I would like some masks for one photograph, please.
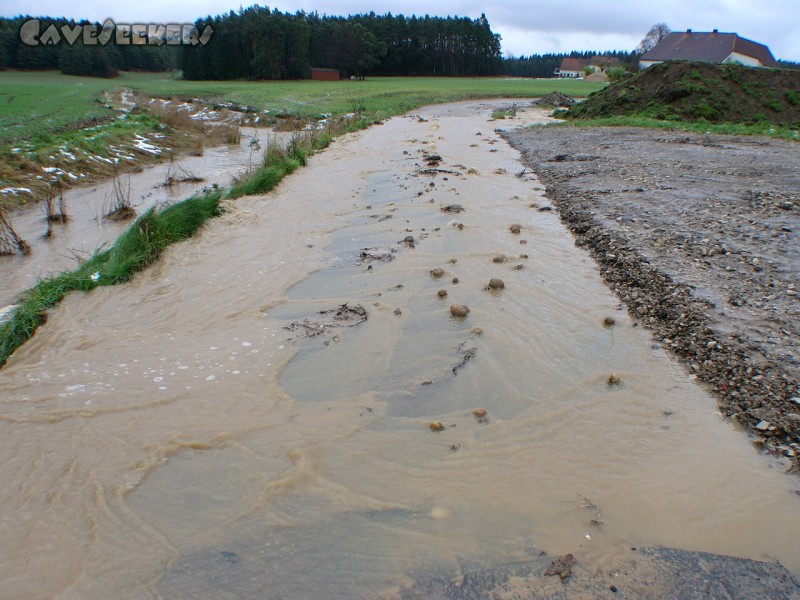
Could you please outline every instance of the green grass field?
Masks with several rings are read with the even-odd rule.
[[[129,88],[150,96],[165,98],[200,98],[217,102],[228,101],[246,105],[275,114],[288,114],[312,119],[324,113],[336,115],[350,112],[354,101],[363,101],[368,116],[379,119],[405,112],[426,104],[485,97],[536,97],[556,90],[572,96],[584,96],[601,88],[602,84],[579,81],[506,79],[500,78],[369,78],[364,81],[319,82],[313,81],[282,81],[268,82],[234,81],[205,82],[176,80],[170,73],[124,73],[117,79],[101,79],[63,75],[57,72],[0,72],[0,148],[19,142],[36,142],[68,129],[99,121],[112,119],[117,113],[104,105],[103,93]]]

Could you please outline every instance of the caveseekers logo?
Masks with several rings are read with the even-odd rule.
[[[153,46],[170,45],[205,45],[210,41],[213,31],[212,26],[205,26],[201,33],[196,26],[191,24],[116,24],[109,18],[101,25],[97,24],[71,25],[67,24],[57,27],[53,23],[43,30],[39,19],[32,19],[23,23],[19,33],[20,39],[26,46],[54,45],[62,43],[73,45],[81,38],[84,45],[99,45],[104,46],[110,43],[118,45],[149,45]]]

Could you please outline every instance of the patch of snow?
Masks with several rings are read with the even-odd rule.
[[[135,137],[136,141],[135,140],[134,146],[138,149],[144,152],[155,155],[162,153],[162,149],[150,143],[150,140],[141,136],[137,134]]]
[[[15,196],[21,193],[27,193],[32,195],[32,191],[28,188],[18,187],[8,187],[0,189],[0,193],[7,195],[11,194]]]

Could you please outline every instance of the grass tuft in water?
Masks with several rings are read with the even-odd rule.
[[[192,237],[206,220],[219,214],[219,204],[222,198],[222,190],[213,190],[201,195],[193,197],[159,211],[151,209],[134,222],[128,230],[120,236],[112,248],[96,254],[75,270],[42,280],[36,287],[23,294],[11,320],[0,327],[0,367],[6,362],[13,352],[33,336],[37,328],[47,321],[47,310],[57,305],[71,291],[87,292],[99,286],[120,284],[131,280],[136,273],[153,263],[170,244]]]

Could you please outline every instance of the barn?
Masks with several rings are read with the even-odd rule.
[[[340,73],[338,69],[326,68],[315,68],[311,67],[311,78],[314,80],[339,81],[340,77]]]

